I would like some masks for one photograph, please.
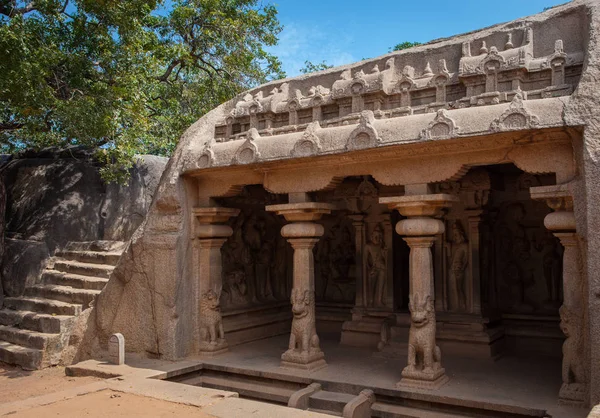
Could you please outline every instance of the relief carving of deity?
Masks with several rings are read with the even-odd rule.
[[[371,234],[370,241],[365,247],[366,251],[367,282],[368,286],[368,298],[369,306],[376,307],[385,307],[385,290],[387,271],[387,249],[384,240],[383,231],[380,225],[376,225]]]
[[[450,310],[464,313],[467,309],[467,276],[466,272],[469,261],[469,245],[464,231],[458,221],[453,224],[452,231],[452,241],[450,255],[450,266],[448,278],[449,299],[450,303]]]

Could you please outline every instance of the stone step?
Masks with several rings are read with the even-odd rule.
[[[56,350],[56,348],[60,349],[61,335],[59,334],[55,334],[41,333],[34,331],[1,325],[0,328],[0,340],[8,342],[12,344],[19,345],[28,348],[32,348],[42,350]]]
[[[323,414],[333,416],[342,416],[342,413],[338,413],[331,411],[327,410],[323,410],[314,408],[309,408],[308,411],[313,412],[319,414]]]
[[[80,289],[67,286],[55,285],[49,284],[51,285],[35,285],[25,289],[25,296],[50,299],[70,303],[83,305],[84,310],[91,303],[100,292],[99,290]]]
[[[68,286],[79,289],[102,290],[108,281],[108,279],[61,272],[62,271],[52,270],[47,269],[42,274],[42,282],[45,284]]]
[[[93,264],[105,264],[113,266],[117,264],[121,256],[122,252],[109,252],[87,251],[83,251],[64,250],[60,251],[57,251],[55,255],[64,259],[74,261]]]
[[[69,327],[74,317],[65,315],[57,315],[41,314],[36,312],[6,309],[2,309],[0,312],[0,325],[5,325],[23,329],[27,329],[43,333],[56,333],[65,332]]]
[[[387,404],[376,402],[371,407],[371,416],[381,418],[420,418],[424,417],[431,418],[460,418],[466,416],[461,414],[457,414],[427,410],[399,405]]]
[[[79,304],[74,304],[42,298],[26,297],[6,297],[4,300],[5,307],[16,310],[39,312],[40,313],[53,315],[79,315],[82,310],[82,306]]]
[[[64,250],[71,251],[83,251],[106,252],[123,252],[126,246],[127,242],[117,241],[104,241],[100,240],[100,241],[73,242],[68,242]]]
[[[239,380],[231,376],[205,376],[203,375],[201,379],[201,387],[239,392],[240,396],[266,401],[281,403],[286,405],[290,397],[296,390],[292,389],[277,387],[252,381],[247,381]]]
[[[106,264],[100,264],[84,263],[76,261],[61,259],[57,259],[54,263],[54,270],[60,271],[62,272],[87,276],[103,278],[108,278],[114,269],[114,266]]]
[[[36,349],[32,349],[9,343],[4,341],[0,341],[0,361],[9,364],[17,364],[26,370],[36,370],[42,367],[43,351]]]
[[[341,416],[344,408],[346,404],[355,398],[355,395],[337,392],[333,392],[321,390],[312,394],[309,399],[309,409],[312,410],[327,411],[336,415]]]

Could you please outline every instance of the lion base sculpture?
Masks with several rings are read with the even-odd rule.
[[[202,296],[200,302],[199,316],[200,334],[199,350],[204,355],[215,355],[227,351],[228,346],[225,339],[220,308],[220,292],[211,289],[205,292]]]
[[[288,350],[282,354],[281,367],[293,368],[307,370],[316,370],[326,366],[324,355],[320,348],[319,341],[315,326],[314,293],[308,290],[294,289],[293,288],[291,298],[293,318]]]
[[[409,308],[411,315],[411,325],[409,334],[408,355],[408,364],[402,372],[403,379],[396,386],[403,387],[414,387],[426,389],[437,389],[443,385],[449,380],[445,373],[445,369],[441,367],[441,350],[436,344],[436,323],[433,302],[429,295],[422,300],[420,293],[415,293],[410,297]]]

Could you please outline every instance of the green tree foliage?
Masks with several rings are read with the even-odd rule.
[[[394,46],[391,49],[390,47],[390,52],[393,51],[397,51],[406,49],[411,48],[415,46],[421,45],[421,43],[419,42],[410,42],[406,41],[406,42],[399,43]]]
[[[277,58],[267,53],[264,47],[276,44],[280,27],[275,6],[262,6],[259,0],[175,0],[166,4],[160,0],[0,0],[0,147],[2,152],[13,152],[26,147],[40,148],[48,146],[85,145],[100,147],[99,157],[104,162],[103,175],[108,180],[118,179],[131,166],[134,154],[145,153],[168,155],[173,149],[182,131],[203,114],[242,91],[264,82],[284,76]]]
[[[304,67],[300,68],[300,72],[304,74],[311,73],[331,68],[334,66],[326,63],[326,61],[323,61],[320,63],[315,64],[310,61],[306,60],[304,64]]]

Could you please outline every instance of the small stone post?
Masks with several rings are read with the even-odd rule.
[[[411,315],[411,325],[409,334],[408,357],[408,364],[402,372],[403,377],[397,385],[401,387],[414,387],[428,389],[437,389],[449,381],[441,362],[441,351],[436,342],[436,322],[434,302],[434,283],[431,247],[436,239],[436,235],[442,234],[445,228],[443,222],[435,218],[442,214],[442,209],[458,199],[452,195],[442,194],[419,194],[399,197],[380,198],[380,203],[386,204],[392,209],[398,210],[400,214],[408,218],[396,223],[396,232],[404,238],[410,248],[409,270],[410,290],[409,307]],[[407,185],[407,193],[414,191]]]
[[[125,341],[124,336],[120,333],[115,333],[109,338],[108,347],[109,358],[109,362],[116,365],[123,365],[125,362]]]
[[[314,270],[313,248],[325,231],[323,226],[312,221],[320,219],[322,215],[330,213],[334,206],[330,204],[302,201],[304,202],[267,206],[266,210],[282,215],[291,223],[284,226],[281,232],[294,249],[293,266],[293,287],[291,297],[293,319],[288,350],[282,354],[281,366],[306,370],[316,370],[326,366],[324,354],[321,350],[318,336],[316,332]]]

